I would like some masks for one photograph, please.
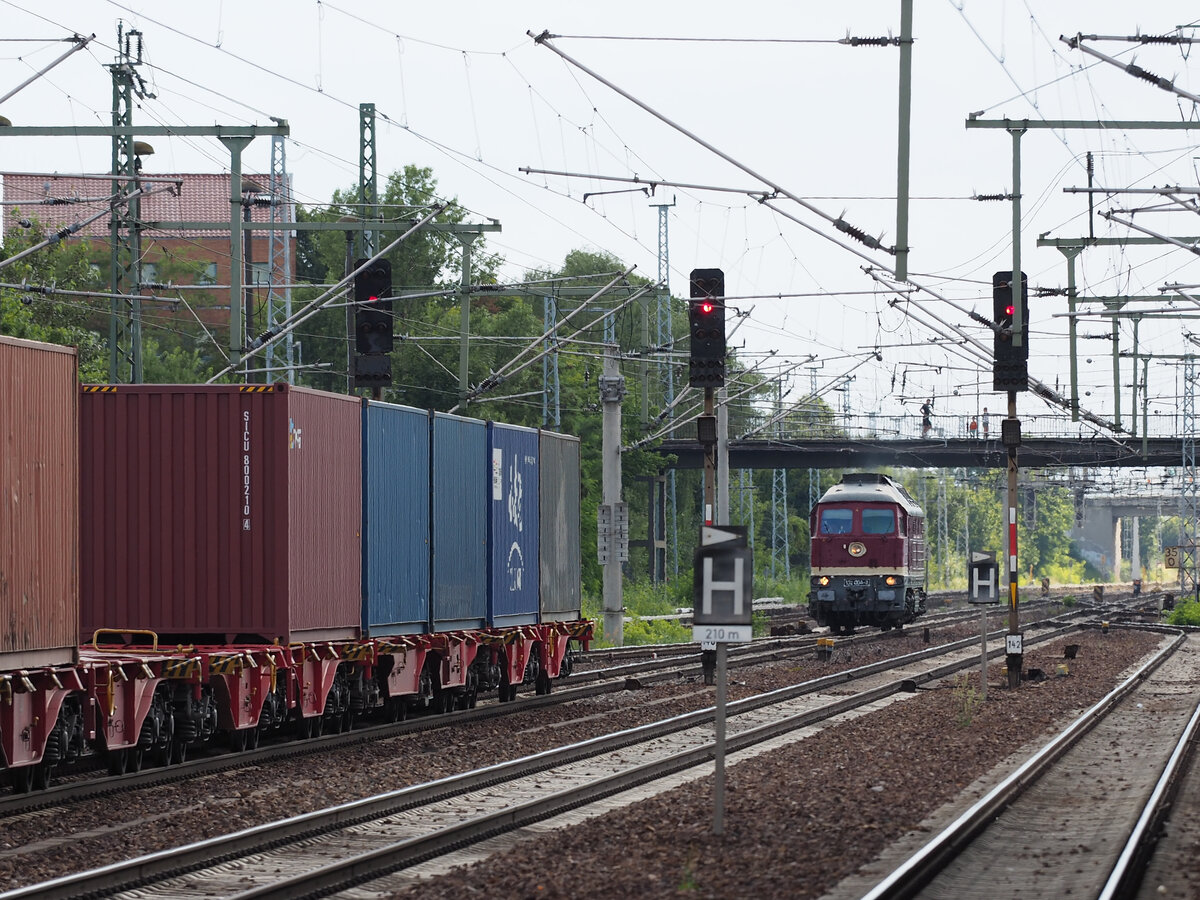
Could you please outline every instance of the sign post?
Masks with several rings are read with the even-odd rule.
[[[714,836],[723,834],[724,757],[727,680],[727,642],[749,642],[752,636],[753,554],[747,543],[747,528],[739,526],[706,526],[701,527],[700,542],[694,555],[693,640],[702,644],[716,642],[716,704],[715,711]]]
[[[998,567],[994,553],[984,552],[971,552],[968,576],[970,588],[968,602],[981,605],[981,697],[984,702],[987,698],[987,657],[988,605],[998,604]]]

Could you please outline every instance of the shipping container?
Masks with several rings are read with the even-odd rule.
[[[487,511],[488,499],[487,430],[484,422],[443,413],[434,413],[432,421],[432,630],[440,631],[485,627],[487,612]]]
[[[533,624],[539,621],[539,526],[538,471],[539,437],[538,430],[493,422],[488,422],[488,449],[491,484],[488,519],[488,624],[496,627]]]
[[[581,618],[582,603],[580,537],[581,487],[579,438],[542,430],[540,434],[539,467],[539,499],[541,532],[540,553],[540,600],[541,622],[570,621]]]
[[[427,632],[431,620],[430,561],[431,515],[430,414],[424,410],[367,400],[363,407],[363,634],[374,636]]]
[[[281,384],[233,386],[161,385],[87,386],[80,397],[82,616],[85,641],[95,629],[150,629],[166,641],[227,642],[334,640],[358,637],[361,617],[361,400]]]
[[[77,437],[78,386],[75,349],[0,336],[0,668],[9,669],[74,663],[79,642],[78,528],[79,524]]]

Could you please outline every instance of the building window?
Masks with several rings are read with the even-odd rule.
[[[255,287],[264,286],[269,286],[270,282],[270,264],[263,262],[253,262],[251,265],[251,282]]]
[[[140,268],[140,280],[142,284],[158,283],[158,275],[158,268],[157,264],[143,262]]]
[[[195,282],[200,285],[211,285],[216,284],[217,278],[217,264],[214,262],[203,264]]]

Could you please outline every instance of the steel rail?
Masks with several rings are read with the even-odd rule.
[[[895,900],[915,897],[961,850],[981,833],[996,816],[1037,780],[1108,712],[1153,673],[1188,637],[1180,631],[1177,637],[1102,699],[1087,710],[1030,758],[864,895],[862,900]]]
[[[286,740],[253,750],[212,755],[216,748],[199,748],[207,757],[197,756],[179,765],[147,768],[141,772],[83,780],[89,774],[104,770],[102,764],[63,773],[59,783],[39,792],[0,796],[0,817],[121,793],[127,790],[157,786],[215,774],[247,766],[257,766],[379,740],[500,717],[514,711],[538,708],[703,674],[697,650],[669,657],[619,664],[602,669],[577,672],[563,679],[561,688],[552,695],[524,697],[517,706],[492,704],[443,716],[428,715],[398,723],[364,724],[347,733],[329,734],[300,741]],[[730,667],[744,667],[812,653],[819,634],[775,637],[739,647],[731,652]],[[882,633],[859,636],[854,646],[888,640],[895,635]],[[935,628],[967,618],[965,614],[952,614],[943,621],[929,620],[926,627]],[[679,649],[682,645],[660,645],[659,650]],[[1086,614],[1084,610],[1058,617]],[[921,652],[939,652],[939,646]],[[999,631],[991,633],[989,638],[999,638]]]
[[[697,651],[678,653],[681,647],[697,645],[675,645],[638,648],[650,652],[677,652],[675,656],[615,665],[600,669],[577,672],[565,678],[554,695],[524,697],[518,705],[489,705],[444,716],[428,715],[398,723],[362,724],[347,733],[329,734],[300,741],[285,741],[253,750],[191,758],[186,763],[165,767],[150,767],[140,772],[84,780],[89,774],[104,770],[101,762],[62,773],[59,783],[39,792],[0,796],[0,818],[89,799],[221,773],[246,766],[257,766],[354,745],[499,717],[515,711],[560,704],[623,690],[703,674]],[[731,649],[730,667],[751,666],[814,652],[819,634],[775,637]],[[944,617],[924,620],[920,623],[931,629],[955,624],[978,615],[973,609],[963,613],[950,612]],[[859,636],[854,646],[892,639],[895,634],[882,633]],[[1088,614],[1085,608],[1046,621]],[[212,754],[216,748],[202,747],[198,752]],[[989,639],[1000,637],[1001,631],[989,633]],[[940,646],[921,652],[938,652]]]
[[[286,900],[299,897],[323,897],[375,879],[408,866],[489,837],[511,831],[710,761],[716,746],[710,743],[598,779],[583,787],[576,787],[494,812],[306,872],[299,873],[274,884],[257,887],[236,895],[231,900]],[[894,681],[727,737],[726,753],[733,753],[909,689],[911,685],[937,680],[975,664],[976,659],[946,663],[911,678]],[[1038,637],[1035,642],[1050,640],[1070,628]],[[1001,656],[1002,647],[988,654],[991,658]]]
[[[0,900],[41,900],[104,895],[200,869],[208,865],[393,814],[400,811],[503,782],[712,722],[716,708],[707,708],[504,763],[250,829],[0,894]],[[611,778],[585,793],[573,788],[558,799],[548,798],[503,810],[460,828],[442,829],[425,839],[429,842],[400,841],[393,850],[406,860],[430,858],[449,846],[457,846],[529,821],[525,816],[543,818],[552,807],[562,811],[583,804],[594,790],[605,796],[711,759],[712,744]],[[833,716],[978,664],[978,656],[971,655],[830,703],[726,738],[730,752]],[[779,703],[894,668],[978,646],[976,637],[832,674],[730,703],[728,712],[731,716]],[[342,884],[348,876],[361,881],[363,866],[376,865],[364,857],[342,862],[337,870],[322,876]],[[1055,623],[1058,627],[1026,640],[1030,645],[1052,640],[1077,630],[1079,625]],[[296,883],[288,883],[278,893],[261,896],[298,897]],[[988,656],[999,657],[1004,649],[999,644]],[[373,852],[371,860],[383,858]]]
[[[1197,698],[1197,706],[1165,766],[1106,883],[1097,900],[1112,900],[1116,897],[1132,896],[1134,890],[1140,883],[1144,874],[1144,863],[1152,850],[1157,831],[1171,806],[1183,772],[1194,749],[1193,742],[1200,727],[1200,698]]]

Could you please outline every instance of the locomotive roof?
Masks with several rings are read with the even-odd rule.
[[[829,488],[821,497],[819,503],[846,502],[892,502],[901,505],[909,516],[923,516],[923,510],[901,484],[884,474],[866,473],[844,474],[841,482]]]

